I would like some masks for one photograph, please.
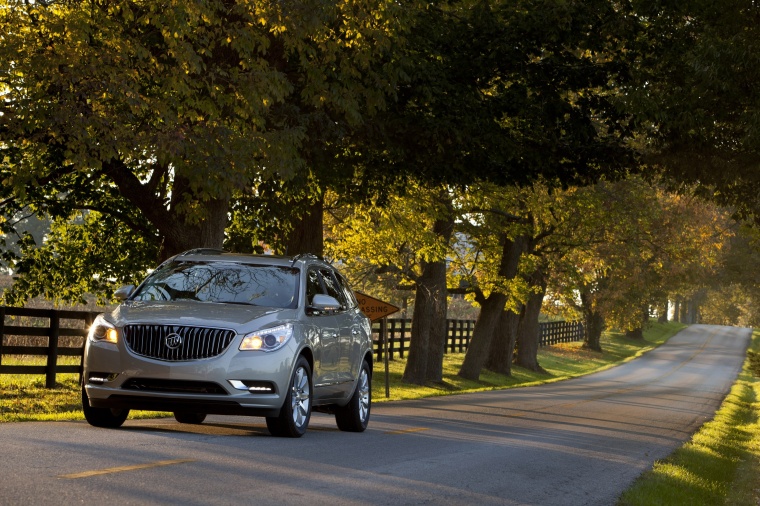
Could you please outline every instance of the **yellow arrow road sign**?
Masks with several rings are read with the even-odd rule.
[[[401,309],[389,303],[378,300],[360,292],[354,292],[359,303],[360,308],[363,313],[373,321],[383,318],[400,310]]]

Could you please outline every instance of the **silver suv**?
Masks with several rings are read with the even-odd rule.
[[[123,302],[112,312],[99,316],[90,329],[85,348],[82,395],[83,412],[89,424],[99,427],[121,427],[131,409],[171,411],[179,423],[202,423],[207,413],[264,416],[270,433],[277,436],[301,437],[306,431],[312,410],[333,413],[341,430],[359,432],[366,430],[370,415],[372,366],[371,328],[369,319],[360,311],[355,297],[340,272],[311,254],[287,258],[267,255],[241,255],[206,249],[187,251],[164,262],[138,286],[121,287],[115,295]]]

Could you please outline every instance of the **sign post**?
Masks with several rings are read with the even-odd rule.
[[[385,394],[388,399],[390,395],[389,388],[389,361],[387,329],[387,316],[396,312],[400,309],[392,304],[378,300],[360,292],[355,292],[361,310],[371,321],[380,320],[380,337],[383,348],[385,372]]]

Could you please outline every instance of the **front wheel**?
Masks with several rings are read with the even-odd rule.
[[[85,418],[90,425],[103,428],[117,428],[121,426],[129,415],[129,409],[94,408],[90,406],[88,397],[83,384],[81,393],[82,397],[82,405]]]
[[[306,359],[302,355],[297,361],[283,407],[277,417],[266,417],[267,428],[273,436],[298,438],[302,436],[307,430],[311,413],[311,405],[312,380],[310,367]]]
[[[352,397],[346,406],[338,408],[335,413],[336,421],[340,430],[354,432],[363,432],[367,428],[369,420],[371,407],[371,375],[368,364],[365,360],[362,365],[356,387]]]

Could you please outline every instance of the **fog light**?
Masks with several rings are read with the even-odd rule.
[[[94,384],[103,384],[112,381],[118,377],[118,373],[103,373],[98,372],[94,373],[90,373],[88,380],[89,383]]]
[[[273,383],[264,381],[242,380],[227,380],[235,389],[247,391],[254,394],[273,394],[277,392]]]

